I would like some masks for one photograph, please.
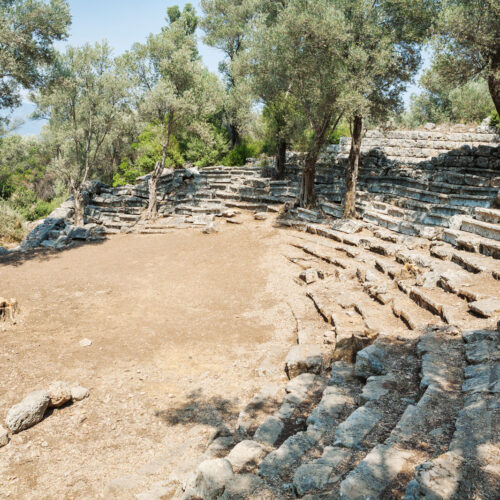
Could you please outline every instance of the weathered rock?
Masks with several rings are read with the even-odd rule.
[[[382,497],[382,493],[403,469],[412,455],[410,451],[397,448],[391,445],[379,444],[373,448],[370,452],[346,478],[341,484],[340,491],[340,497],[344,500],[377,499]]]
[[[257,429],[254,436],[254,439],[259,442],[271,445],[274,445],[278,439],[284,427],[284,424],[282,420],[276,416],[268,416],[264,421]],[[293,412],[293,406],[292,409]]]
[[[300,466],[296,471],[293,478],[293,481],[298,493],[301,497],[308,493],[317,490],[324,490],[331,486],[340,479],[340,475],[333,475],[334,468],[328,465],[316,463],[308,463]]]
[[[80,401],[88,397],[89,395],[89,390],[81,386],[73,386],[75,387],[71,387],[71,398],[75,401]]]
[[[218,458],[204,461],[198,466],[192,489],[195,498],[197,496],[203,499],[210,500],[215,500],[223,494],[227,483],[234,478],[234,473],[230,462],[225,459]]]
[[[39,391],[35,391],[26,396],[23,401],[12,407],[9,411],[6,418],[6,424],[9,430],[13,433],[19,432],[39,423],[42,419],[50,403],[50,396],[48,391],[41,390]]]
[[[70,239],[82,240],[86,240],[90,235],[89,234],[89,230],[83,227],[78,226],[71,226],[67,231],[67,237]]]
[[[309,268],[300,273],[300,278],[307,284],[311,284],[317,281],[319,276],[317,270],[313,268]]]
[[[469,308],[472,312],[477,314],[483,317],[488,318],[493,316],[500,315],[500,299],[491,297],[492,298],[483,299],[475,302],[469,303]]]
[[[259,475],[263,477],[276,477],[289,472],[305,453],[315,445],[317,440],[306,432],[298,432],[290,437],[276,450],[267,455],[259,466]]]
[[[354,411],[347,419],[338,426],[335,435],[335,445],[341,445],[350,448],[361,449],[363,441],[366,437],[377,424],[381,417],[380,413],[373,409],[363,406]]]
[[[209,222],[204,228],[202,231],[205,234],[210,234],[218,232],[218,230],[216,224],[213,222]]]
[[[266,448],[261,444],[252,440],[244,440],[239,443],[232,449],[227,458],[232,465],[234,470],[238,471],[244,469],[251,468],[259,464],[266,454]]]
[[[264,212],[258,212],[254,214],[254,219],[257,220],[266,220],[267,218],[267,214]]]
[[[321,347],[315,344],[302,344],[291,347],[285,361],[287,370],[290,377],[295,377],[305,372],[318,373],[321,371],[322,364]]]
[[[9,442],[9,440],[8,431],[5,429],[0,425],[0,448],[7,445]]]
[[[261,478],[253,474],[248,473],[246,474],[238,474],[233,476],[227,483],[223,494],[219,500],[246,500],[253,497],[254,494],[263,487],[264,483]],[[254,498],[273,498],[263,494],[261,497],[260,494]]]
[[[92,345],[92,341],[90,339],[86,338],[85,338],[81,340],[80,339],[79,345],[82,347],[88,347]]]
[[[365,225],[361,222],[353,219],[339,219],[334,221],[331,226],[333,230],[341,231],[348,234],[352,234],[361,231]]]
[[[50,398],[49,407],[59,407],[63,405],[72,399],[72,394],[70,386],[66,383],[61,381],[55,381],[49,386],[48,390]]]
[[[433,460],[419,465],[416,470],[415,479],[408,486],[405,496],[405,500],[418,500],[422,499],[433,500],[451,500],[456,497],[461,477],[461,469],[464,459],[458,455],[452,452],[448,452]]]
[[[355,370],[356,375],[362,377],[367,378],[373,375],[383,375],[385,370],[385,365],[387,361],[388,355],[386,350],[378,344],[373,344],[358,352],[356,357]]]
[[[395,385],[396,380],[395,375],[389,374],[382,376],[372,376],[367,379],[367,383],[363,388],[360,398],[363,403],[369,401],[373,400],[377,400],[389,393],[391,386]]]

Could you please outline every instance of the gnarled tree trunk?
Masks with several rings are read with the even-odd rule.
[[[74,202],[74,225],[79,226],[83,224],[84,216],[84,202],[82,194],[81,188],[73,187],[72,191]]]
[[[488,85],[490,93],[496,109],[500,116],[500,48],[493,58],[491,72],[488,77]]]
[[[240,145],[241,141],[241,137],[238,130],[236,126],[230,123],[229,127],[230,145],[230,149],[232,149],[237,146]]]
[[[359,167],[359,162],[363,130],[363,120],[362,116],[355,116],[353,122],[351,147],[348,159],[345,182],[346,185],[344,211],[343,218],[356,218],[356,209],[355,204],[356,198],[357,182]]]
[[[162,159],[156,163],[153,171],[148,181],[148,190],[149,194],[148,199],[148,208],[146,214],[146,218],[149,219],[153,218],[156,214],[157,208],[157,188],[158,182],[165,167],[168,148],[169,148],[170,139],[172,131],[174,115],[174,112],[169,112],[167,125],[166,128],[163,119],[162,122],[162,136],[163,140],[162,153]]]
[[[285,140],[279,139],[277,143],[276,153],[275,158],[276,169],[275,178],[281,180],[285,178],[285,169],[286,159],[287,143]]]
[[[304,208],[309,207],[314,205],[316,201],[315,186],[315,175],[317,159],[318,159],[319,149],[315,145],[314,149],[308,152],[305,161],[303,169],[299,197],[299,206]]]
[[[148,203],[147,218],[149,219],[155,216],[157,208],[157,187],[158,181],[163,171],[162,161],[157,161],[154,169],[148,181]]]

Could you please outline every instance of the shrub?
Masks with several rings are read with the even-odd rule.
[[[247,140],[243,140],[240,144],[234,147],[222,160],[222,164],[228,166],[240,166],[245,165],[248,158],[257,158],[263,150],[264,145],[261,141]]]
[[[500,117],[497,111],[495,110],[491,113],[490,118],[490,125],[497,128],[500,132]]]
[[[13,243],[20,242],[24,237],[26,233],[26,230],[23,219],[20,214],[15,211],[7,202],[0,200],[0,244],[7,243]]]

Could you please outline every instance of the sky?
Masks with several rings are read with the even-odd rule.
[[[130,48],[135,42],[144,42],[150,33],[158,33],[166,23],[165,19],[168,6],[177,5],[182,9],[187,2],[182,0],[118,0],[69,0],[72,17],[69,38],[65,41],[56,43],[56,49],[63,51],[67,45],[78,46],[88,42],[93,43],[106,39],[114,50],[114,55],[120,55]],[[14,113],[13,117],[24,119],[24,124],[15,131],[23,135],[38,134],[44,122],[40,120],[30,120],[29,115],[34,111],[34,105],[26,100]],[[197,34],[200,53],[206,66],[213,72],[218,72],[218,65],[224,55],[220,50],[204,45],[201,40],[203,33],[198,29]],[[192,4],[199,10],[199,2],[191,0]]]
[[[81,45],[87,42],[93,43],[106,39],[114,50],[115,55],[121,54],[127,50],[136,42],[144,42],[150,33],[157,33],[166,23],[165,19],[167,8],[173,5],[179,5],[182,9],[187,2],[182,0],[173,1],[163,0],[69,0],[72,16],[72,24],[70,28],[70,35],[67,40],[56,44],[56,48],[63,51],[68,44],[75,46]],[[20,118],[24,120],[24,124],[15,131],[23,135],[38,134],[43,125],[43,121],[29,119],[29,115],[34,111],[34,104],[25,101],[23,105],[14,112],[14,118]],[[199,51],[206,66],[213,72],[217,72],[219,63],[223,57],[222,51],[202,44],[203,32],[197,30]],[[415,93],[419,88],[415,85],[411,85],[404,98],[407,103],[411,93]],[[428,65],[429,55],[424,56],[424,67]],[[199,4],[196,0],[190,1],[200,11]]]

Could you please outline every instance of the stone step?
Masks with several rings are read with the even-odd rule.
[[[462,222],[460,230],[467,232],[475,234],[484,238],[488,238],[493,240],[500,241],[500,224],[492,223],[474,219],[470,218],[465,218]]]
[[[492,239],[474,235],[474,236],[469,232],[452,229],[444,229],[441,235],[442,242],[443,241],[450,244],[461,250],[477,253],[491,257],[495,259],[500,259],[500,243]]]
[[[441,498],[495,498],[498,494],[500,483],[498,477],[500,449],[498,438],[498,395],[500,391],[500,371],[495,368],[500,358],[499,339],[499,330],[480,330],[478,331],[464,331],[465,353],[468,365],[465,369],[465,382],[462,388],[465,400],[456,420],[452,439],[448,451],[418,466],[415,472],[415,477],[407,486],[405,499],[412,500],[429,497],[439,492]]]
[[[500,209],[476,207],[475,210],[475,218],[481,221],[494,224],[500,224]]]
[[[445,446],[452,427],[452,422],[458,411],[461,402],[460,387],[462,380],[462,340],[438,333],[423,336],[418,345],[418,353],[422,357],[420,386],[426,390],[417,403],[408,405],[398,423],[384,443],[377,444],[340,484],[340,498],[347,500],[356,500],[362,498],[382,498],[384,493],[390,490],[390,486],[401,487],[397,477],[402,477],[411,470],[435,449]],[[413,444],[418,441],[418,448]]]

